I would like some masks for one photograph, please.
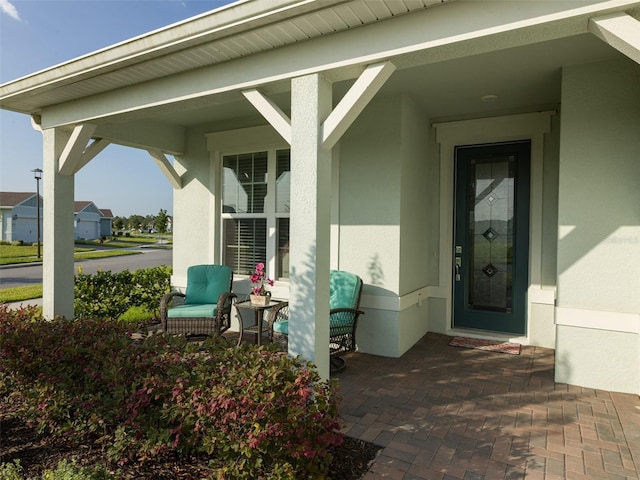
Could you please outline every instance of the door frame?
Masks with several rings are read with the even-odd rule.
[[[453,293],[452,328],[463,328],[501,334],[521,334],[527,331],[526,300],[528,283],[529,245],[529,213],[530,165],[531,143],[528,139],[521,141],[474,145],[456,147],[455,169],[454,232],[454,245],[461,247],[460,253],[456,249],[454,259],[461,259],[460,267],[453,267],[457,273],[452,285]],[[509,156],[514,156],[515,160],[512,164],[513,182],[512,263],[511,291],[512,295],[512,304],[509,312],[483,308],[477,309],[466,304],[473,278],[471,256],[472,245],[469,241],[469,214],[477,205],[470,205],[470,199],[476,200],[476,190],[470,198],[469,186],[473,172],[472,164],[485,162],[490,159],[506,163]]]
[[[442,299],[445,301],[446,333],[452,335],[455,331],[453,324],[453,260],[455,187],[454,168],[455,146],[509,142],[523,140],[531,140],[530,202],[529,207],[529,275],[525,324],[527,329],[523,336],[514,336],[519,342],[527,344],[531,327],[531,306],[538,303],[554,305],[555,300],[555,289],[542,289],[542,230],[544,137],[551,130],[551,120],[556,111],[545,111],[532,113],[437,123],[433,124],[436,134],[436,141],[440,147],[440,209],[439,280],[437,288],[432,288],[429,296]]]

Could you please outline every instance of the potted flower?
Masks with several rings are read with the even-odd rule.
[[[257,305],[267,305],[270,303],[271,293],[267,290],[266,285],[273,286],[275,282],[271,279],[266,277],[265,267],[264,263],[258,263],[255,268],[255,272],[251,275],[250,279],[252,286],[250,297],[251,303]]]

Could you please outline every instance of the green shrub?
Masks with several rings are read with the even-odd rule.
[[[299,359],[293,359],[268,347],[245,346],[232,348],[224,339],[209,339],[200,345],[178,337],[158,335],[135,339],[133,327],[118,321],[84,319],[47,321],[0,308],[0,372],[5,372],[2,404],[13,404],[15,413],[36,424],[41,432],[63,439],[82,440],[104,449],[112,460],[123,463],[137,459],[175,453],[181,455],[197,453],[210,455],[212,472],[219,479],[275,479],[323,478],[331,462],[328,447],[342,442],[338,420],[338,399],[335,382],[322,382],[313,366]]]
[[[13,463],[0,463],[0,480],[22,480],[22,468],[18,459]]]
[[[119,320],[122,321],[132,323],[147,323],[149,319],[150,319],[157,315],[154,308],[154,312],[147,310],[145,307],[137,306],[135,307],[130,307],[124,314],[119,317]]]
[[[109,480],[117,478],[110,474],[102,467],[79,467],[73,462],[69,462],[62,460],[57,466],[55,470],[46,470],[38,479],[32,478],[29,480]],[[0,464],[0,480],[23,480],[22,469],[19,460],[12,463],[4,463]]]
[[[77,318],[119,318],[123,315],[132,307],[143,307],[154,315],[155,319],[159,317],[159,307],[162,296],[170,291],[170,282],[171,268],[166,266],[160,266],[151,268],[138,270],[131,272],[127,270],[117,273],[113,273],[109,271],[100,271],[92,275],[79,272],[75,277],[74,290],[74,310]]]

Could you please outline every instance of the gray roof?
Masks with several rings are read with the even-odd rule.
[[[101,214],[103,218],[113,218],[114,216],[111,210],[109,209],[99,209]]]
[[[0,208],[10,208],[20,204],[21,203],[36,195],[36,192],[0,192]]]

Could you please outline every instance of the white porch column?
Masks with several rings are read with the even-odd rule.
[[[291,120],[292,128],[291,161],[290,258],[290,298],[289,353],[314,361],[323,380],[329,378],[329,290],[330,244],[331,172],[331,150],[324,150],[320,147],[322,139],[322,123],[330,113],[332,106],[331,84],[318,74],[292,79],[292,95]]]
[[[73,318],[74,314],[74,175],[60,175],[59,159],[70,137],[70,132],[66,132],[61,129],[45,129],[43,133],[43,180],[44,210],[43,233],[43,314],[46,319],[58,316]]]

